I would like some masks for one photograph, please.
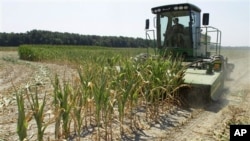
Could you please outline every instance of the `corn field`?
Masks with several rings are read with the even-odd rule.
[[[49,139],[61,140],[59,139],[70,139],[80,140],[91,134],[92,140],[121,140],[124,136],[128,136],[135,130],[142,130],[150,126],[150,123],[157,120],[165,111],[169,110],[172,105],[181,105],[181,100],[178,91],[183,86],[183,78],[185,70],[181,65],[181,60],[174,60],[171,56],[168,58],[156,58],[148,57],[147,59],[135,60],[132,56],[142,51],[138,49],[121,49],[81,47],[52,46],[24,46],[19,47],[19,55],[21,59],[33,61],[40,61],[60,63],[68,63],[77,68],[78,75],[68,80],[61,80],[56,73],[51,79],[51,83],[53,87],[52,92],[41,95],[39,85],[31,85],[22,91],[16,90],[16,98],[18,105],[18,113],[17,132],[21,141],[27,138],[27,127],[30,120],[34,119],[37,126],[37,140],[41,141],[45,140],[44,135],[48,126],[54,126],[54,136]],[[49,119],[44,109],[52,111],[53,117]],[[48,97],[53,97],[53,100],[46,100]]]

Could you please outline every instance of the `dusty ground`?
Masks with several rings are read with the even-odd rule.
[[[142,131],[135,134],[131,137],[123,140],[167,140],[173,141],[180,140],[178,141],[215,140],[223,140],[224,135],[228,140],[229,130],[226,123],[235,120],[234,115],[243,119],[250,125],[250,109],[249,111],[250,103],[250,60],[249,53],[233,57],[230,61],[236,66],[234,71],[231,76],[231,80],[226,82],[224,91],[223,92],[223,96],[219,101],[208,104],[205,108],[176,108],[162,116],[162,118],[156,123]],[[40,85],[46,90],[48,91],[52,89],[50,82],[51,80],[52,74],[57,73],[63,77],[68,76],[70,80],[71,76],[76,74],[76,70],[72,69],[65,65],[59,65],[44,63],[39,63],[23,61],[18,59],[17,52],[13,51],[14,52],[0,52],[0,141],[18,140],[18,137],[16,133],[17,110],[15,96],[15,89],[24,88],[31,84]],[[29,136],[30,140],[35,140],[36,129],[34,130],[35,123],[31,122],[28,129],[29,131]],[[45,134],[46,136],[53,135],[53,132],[49,130]],[[92,140],[86,137],[87,138],[81,140]]]

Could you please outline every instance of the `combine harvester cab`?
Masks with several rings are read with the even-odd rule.
[[[221,31],[215,27],[209,26],[209,14],[204,12],[203,16],[202,21],[203,26],[201,28],[201,9],[193,4],[187,3],[178,4],[166,5],[152,8],[152,13],[156,15],[155,21],[156,33],[156,40],[157,44],[156,51],[160,55],[164,57],[170,54],[174,56],[182,56],[183,62],[183,66],[186,67],[186,72],[184,78],[184,83],[189,84],[190,88],[185,89],[183,92],[187,93],[189,99],[196,99],[195,97],[197,96],[206,100],[210,100],[217,101],[220,97],[222,93],[221,91],[224,85],[224,81],[231,71],[233,70],[234,66],[233,64],[229,64],[227,60],[221,53]],[[149,30],[149,21],[147,18],[146,23],[146,37],[150,36],[148,32],[155,30]]]

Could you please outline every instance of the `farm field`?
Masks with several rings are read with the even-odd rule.
[[[49,55],[57,52],[42,49],[37,53],[46,53],[47,57],[31,58],[39,55],[27,56],[34,61],[28,61],[20,60],[17,50],[8,49],[0,50],[0,140],[18,140],[17,127],[18,116],[23,116],[18,112],[17,99],[16,94],[23,95],[25,111],[27,123],[27,136],[28,140],[37,140],[37,124],[32,115],[36,109],[32,111],[32,103],[36,106],[36,97],[40,106],[45,102],[42,117],[42,128],[46,127],[43,137],[44,140],[53,140],[66,137],[70,140],[160,140],[228,140],[229,134],[229,123],[235,123],[250,124],[250,112],[248,108],[250,105],[250,84],[249,80],[250,76],[250,50],[240,48],[223,48],[222,53],[228,57],[229,61],[235,64],[235,70],[231,75],[231,80],[226,82],[226,86],[223,97],[217,102],[209,104],[202,108],[189,108],[177,107],[179,100],[174,100],[170,97],[165,101],[154,103],[154,97],[145,97],[153,101],[146,100],[138,95],[145,92],[146,87],[149,94],[165,90],[160,88],[154,89],[163,83],[155,78],[160,77],[159,70],[170,65],[178,67],[178,62],[175,64],[164,63],[160,64],[150,62],[157,70],[148,69],[154,74],[147,78],[145,77],[146,72],[141,72],[136,75],[132,73],[133,68],[129,68],[131,56],[148,51],[145,49],[141,50],[133,49],[113,49],[109,51],[104,51],[105,49],[101,48],[93,50],[89,49],[85,51],[85,54],[81,53],[76,47],[70,51],[73,57],[67,58],[67,55],[62,53]],[[89,97],[77,97],[83,93],[89,94]],[[182,81],[175,77],[170,77],[178,83]],[[61,101],[66,100],[69,105],[63,105]],[[175,70],[171,70],[170,76],[174,76]],[[131,75],[120,74],[120,70],[129,74]],[[165,91],[170,94],[176,88],[171,88],[171,91]],[[146,67],[137,65],[137,69],[141,69]],[[57,119],[61,113],[61,120]],[[125,59],[120,61],[122,55]],[[112,83],[105,80],[113,80]],[[126,67],[119,68],[117,65]],[[119,97],[120,92],[124,94]],[[163,68],[156,68],[160,65]],[[117,73],[121,77],[116,77]],[[134,80],[130,82],[124,80]],[[104,97],[99,97],[102,93]],[[62,113],[60,109],[65,109]],[[157,99],[161,98],[160,94]],[[96,58],[93,54],[97,54]],[[125,102],[128,99],[133,99]]]

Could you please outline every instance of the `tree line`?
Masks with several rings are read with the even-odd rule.
[[[83,35],[72,33],[68,33],[56,32],[41,30],[32,30],[25,33],[0,33],[0,46],[18,46],[22,44],[41,44],[62,45],[85,45],[96,46],[117,47],[146,47],[150,46],[151,43],[152,45],[152,41],[146,41],[145,39],[141,38],[135,38],[119,36],[119,37],[113,36],[109,36],[87,35]]]

